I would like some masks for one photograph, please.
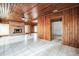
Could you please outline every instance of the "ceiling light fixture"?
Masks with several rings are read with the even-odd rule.
[[[59,11],[59,10],[56,9],[51,12],[55,13]]]
[[[23,21],[27,22],[29,19],[29,17],[27,13],[25,12],[23,17],[22,18]]]
[[[58,9],[56,9],[51,12],[55,13],[60,12],[64,10]]]

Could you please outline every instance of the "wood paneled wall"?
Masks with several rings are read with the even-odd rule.
[[[38,19],[38,38],[43,39],[44,39],[44,20],[45,16],[41,16],[41,14]]]
[[[45,37],[45,40],[51,40],[51,23],[50,14],[49,14],[45,16],[45,22],[44,20],[45,24],[44,28],[45,26],[45,32],[44,30],[45,34],[44,33]]]
[[[49,40],[51,40],[51,19],[62,17],[62,27],[63,25],[62,30],[63,30],[62,33],[63,31],[62,38],[63,44],[75,47],[79,48],[79,7],[76,7],[68,9],[61,11],[63,12],[53,14],[49,15],[51,14],[47,15],[45,15],[44,17],[44,15],[39,17],[38,24],[38,34],[39,36],[38,37],[42,39]],[[50,18],[50,16],[51,16],[51,17]]]
[[[40,15],[38,21],[38,37],[45,40],[51,40],[51,36],[50,31],[51,33],[50,29],[51,25],[50,20],[50,15]]]
[[[49,40],[50,41],[52,37],[51,36],[51,30],[52,32],[51,27],[51,22],[52,24],[51,19],[58,18],[60,18],[62,13],[58,12],[60,13],[52,14],[53,13],[45,15],[40,15],[38,21],[38,38],[44,39],[45,40]]]
[[[63,40],[62,38],[63,44],[64,44],[75,47],[79,47],[79,35],[78,37],[79,33],[79,29],[78,31],[79,27],[79,7],[74,7],[76,8],[73,8],[66,10],[63,11],[63,15],[62,19],[63,25]]]

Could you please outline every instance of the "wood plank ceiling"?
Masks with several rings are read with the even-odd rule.
[[[67,4],[69,3],[66,4],[62,3],[64,4],[54,3],[41,3],[43,4],[39,3],[14,3],[16,4],[12,4],[15,6],[11,7],[12,9],[11,14],[6,17],[6,19],[18,21],[23,21],[22,18],[23,16],[24,18],[24,13],[26,13],[27,14],[29,18],[27,19],[32,19],[30,20],[36,19],[40,16],[39,15],[43,14],[47,14],[52,13],[53,10],[58,9],[56,10],[60,10],[73,6],[77,5],[79,4],[75,4],[71,3],[73,4]],[[36,10],[34,11],[37,11],[37,17],[35,18],[34,19],[32,14],[34,7]]]

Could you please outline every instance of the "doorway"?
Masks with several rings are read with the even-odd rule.
[[[51,23],[52,27],[51,25],[52,33],[51,31],[52,36],[52,40],[61,41],[63,40],[61,40],[62,38],[62,18],[58,18],[56,19],[52,19],[52,25]]]

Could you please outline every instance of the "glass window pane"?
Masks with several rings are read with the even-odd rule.
[[[9,35],[9,24],[0,24],[0,35]]]

